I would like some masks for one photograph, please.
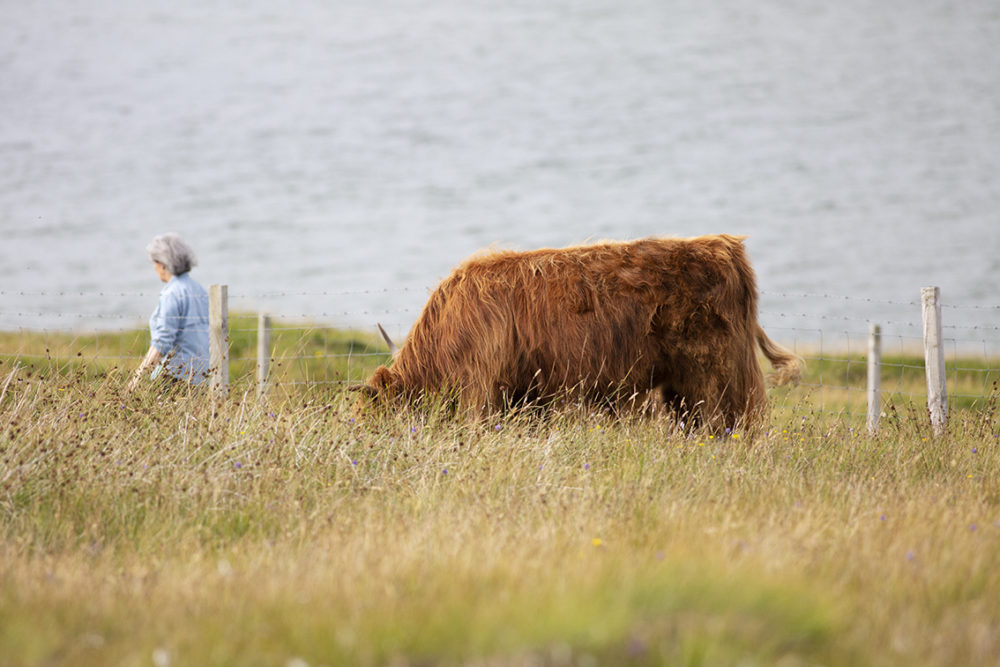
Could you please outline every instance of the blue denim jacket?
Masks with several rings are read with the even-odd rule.
[[[164,372],[172,377],[198,384],[206,378],[209,367],[209,297],[205,289],[185,272],[171,278],[161,291],[158,304],[149,321],[151,344],[164,356],[164,362],[153,371],[152,377],[157,377]]]

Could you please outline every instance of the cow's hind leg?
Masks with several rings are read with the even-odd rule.
[[[678,420],[696,427],[704,427],[715,433],[721,433],[736,426],[740,417],[731,410],[727,400],[727,387],[713,376],[696,378],[690,377],[672,387],[664,387],[661,391],[665,403],[672,408]]]
[[[669,415],[679,424],[686,426],[694,427],[698,425],[699,421],[696,409],[690,399],[682,393],[671,386],[666,385],[662,385],[659,389],[664,408]]]

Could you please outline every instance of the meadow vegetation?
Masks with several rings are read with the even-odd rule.
[[[130,396],[123,387],[149,339],[140,332],[92,337],[0,333],[0,665],[712,665],[753,664],[903,665],[1000,664],[1000,455],[996,379],[980,372],[968,383],[969,400],[954,404],[947,434],[935,439],[908,374],[918,361],[900,360],[905,377],[887,400],[879,434],[870,437],[854,400],[863,395],[863,362],[811,364],[803,387],[773,390],[771,419],[762,433],[707,434],[657,419],[622,418],[576,405],[541,416],[516,413],[484,423],[455,422],[435,405],[359,419],[339,380],[360,378],[386,356],[365,333],[310,330],[275,334],[274,383],[262,401],[252,381],[250,324],[244,337],[234,325],[231,391],[219,401],[204,391],[149,387]],[[861,388],[837,389],[829,377],[850,377],[856,364],[862,373]]]

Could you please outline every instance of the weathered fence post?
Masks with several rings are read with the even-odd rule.
[[[258,396],[262,397],[266,394],[269,368],[271,328],[271,321],[269,316],[262,312],[258,315],[257,348],[257,374]]]
[[[939,286],[921,288],[922,299],[923,329],[926,374],[928,394],[928,407],[933,431],[936,436],[944,433],[947,417],[947,402],[944,351],[942,340],[940,293]]]
[[[868,401],[867,426],[869,433],[873,435],[877,432],[880,415],[881,405],[880,397],[881,393],[881,333],[880,326],[876,324],[871,324],[869,333],[867,367],[867,389]]]
[[[211,377],[210,386],[214,396],[223,397],[228,393],[229,382],[228,325],[228,287],[224,285],[211,285],[209,291],[209,337]]]

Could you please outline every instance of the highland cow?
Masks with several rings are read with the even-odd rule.
[[[690,238],[657,238],[524,252],[494,251],[468,258],[435,289],[391,365],[379,367],[361,388],[378,402],[394,398],[410,400],[427,393],[453,395],[462,410],[480,415],[528,403],[544,403],[571,393],[586,401],[621,407],[655,391],[666,405],[715,429],[759,423],[766,407],[765,379],[756,355],[758,345],[774,367],[773,380],[778,384],[799,379],[801,360],[769,339],[757,322],[757,285],[740,236],[721,235]]]

